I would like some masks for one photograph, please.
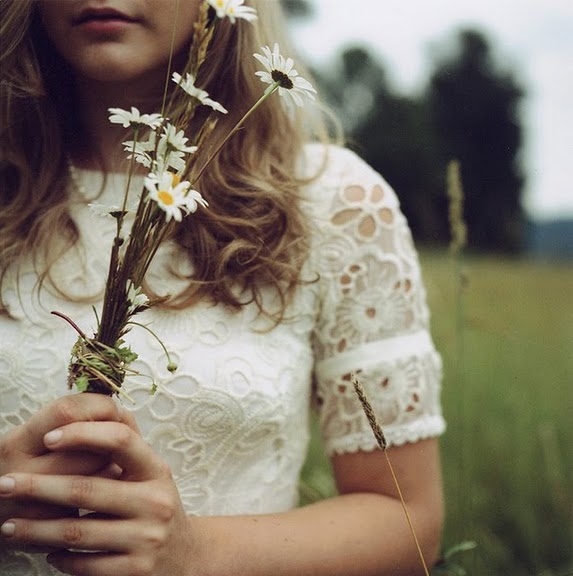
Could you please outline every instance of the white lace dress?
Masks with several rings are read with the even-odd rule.
[[[251,305],[234,314],[221,305],[200,304],[182,311],[151,309],[141,317],[165,343],[179,367],[170,375],[161,346],[145,331],[134,327],[127,338],[139,356],[134,367],[158,383],[156,395],[149,395],[150,379],[141,377],[128,382],[125,387],[135,402],[133,409],[145,438],[170,465],[188,513],[203,515],[281,512],[297,506],[299,475],[309,441],[309,420],[312,406],[317,407],[327,450],[332,454],[375,449],[376,444],[349,380],[350,371],[357,371],[382,421],[389,444],[398,445],[441,434],[445,428],[439,402],[441,363],[428,331],[428,311],[416,252],[395,194],[380,176],[348,150],[330,147],[327,170],[305,192],[305,206],[313,222],[312,252],[303,274],[318,281],[301,286],[288,312],[288,319],[272,330]],[[19,424],[52,399],[67,393],[66,375],[69,353],[77,335],[67,323],[49,313],[56,309],[70,316],[85,332],[93,333],[94,319],[91,300],[101,294],[115,223],[87,206],[89,201],[118,205],[123,177],[111,176],[102,195],[95,200],[102,178],[97,172],[80,172],[84,193],[73,191],[70,211],[82,234],[78,248],[61,260],[54,271],[54,280],[76,297],[87,297],[85,302],[71,302],[49,290],[33,291],[37,279],[31,267],[21,269],[19,293],[14,282],[5,284],[4,297],[10,315],[0,315],[0,434]],[[189,265],[175,246],[166,246],[149,276],[153,287],[168,294],[178,288],[165,263],[171,261],[188,273]],[[0,558],[1,574],[24,576],[56,574],[40,557],[14,553]],[[323,160],[324,147],[308,145],[300,170],[314,174]]]

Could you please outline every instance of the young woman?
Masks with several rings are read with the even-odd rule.
[[[288,108],[277,93],[264,103],[194,183],[210,205],[185,219],[157,255],[147,278],[149,294],[172,295],[171,301],[143,312],[142,319],[162,339],[179,366],[174,374],[165,371],[162,350],[147,331],[133,328],[126,337],[138,354],[137,369],[157,381],[158,391],[151,397],[146,379],[126,383],[133,405],[95,394],[65,394],[67,367],[76,333],[50,310],[64,312],[88,333],[94,324],[93,307],[100,305],[115,223],[90,209],[89,203],[121,204],[126,175],[123,128],[108,121],[108,108],[137,106],[144,113],[158,112],[169,71],[183,71],[201,0],[1,0],[0,239],[1,300],[0,327],[0,562],[2,574],[147,575],[410,575],[424,573],[383,453],[379,450],[350,383],[350,373],[357,372],[384,426],[392,458],[427,564],[434,562],[440,542],[442,503],[437,439],[444,427],[439,404],[440,361],[429,336],[427,307],[416,253],[395,195],[382,178],[346,149],[312,142],[306,127],[315,120],[308,108]],[[281,38],[278,2],[209,2],[217,24],[212,49],[196,83],[229,110],[212,137],[219,140],[262,92],[253,53]],[[311,405],[318,411],[326,448],[331,455],[339,496],[297,508],[299,475],[308,445]]]

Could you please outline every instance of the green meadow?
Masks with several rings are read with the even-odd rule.
[[[467,257],[460,267],[444,252],[423,252],[421,256],[432,316],[432,333],[444,360],[443,405],[449,428],[441,440],[447,513],[444,541],[444,550],[464,541],[474,541],[477,548],[450,557],[454,565],[447,574],[477,576],[564,576],[573,574],[573,264],[548,264],[519,259],[477,256]],[[326,495],[332,492],[333,486],[327,462],[319,456],[319,440],[315,437],[304,473],[307,499],[313,497],[313,488]]]

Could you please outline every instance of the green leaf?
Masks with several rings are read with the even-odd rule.
[[[138,358],[138,354],[134,352],[129,348],[125,348],[125,349],[118,350],[120,356],[123,362],[127,364],[129,364],[134,361]]]
[[[75,381],[75,385],[76,387],[79,392],[86,392],[88,389],[89,385],[89,381],[87,375],[83,375],[78,377]]]
[[[116,344],[115,350],[119,357],[125,364],[129,364],[134,361],[138,358],[138,354],[132,351],[130,347],[124,344],[126,343],[122,340],[118,340]]]
[[[447,560],[453,556],[457,554],[473,550],[473,549],[477,548],[477,543],[474,541],[464,541],[454,545],[444,552],[444,558]]]

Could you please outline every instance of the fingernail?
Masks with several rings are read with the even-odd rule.
[[[12,522],[8,521],[3,524],[0,528],[0,532],[2,536],[9,537],[13,536],[15,533],[16,529],[16,525]]]
[[[5,476],[0,478],[0,493],[3,494],[8,494],[12,492],[15,486],[15,479],[10,477]]]
[[[57,429],[45,434],[44,439],[45,444],[54,444],[56,443],[62,438],[63,432],[61,429]]]

